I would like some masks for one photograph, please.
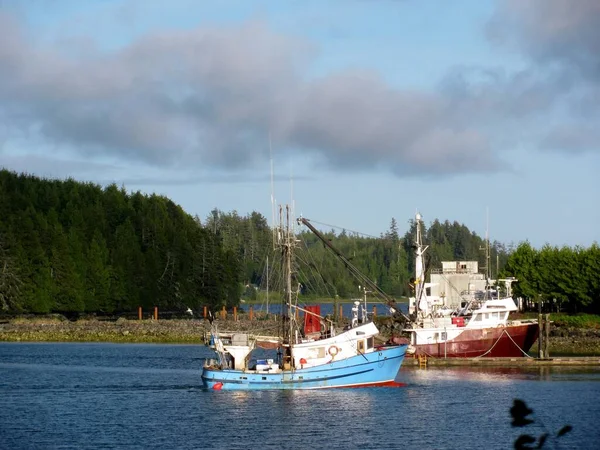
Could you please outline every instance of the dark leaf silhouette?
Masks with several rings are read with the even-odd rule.
[[[548,433],[543,433],[539,438],[538,444],[537,448],[539,449],[543,447],[544,443],[545,443],[548,436]]]
[[[558,437],[562,436],[566,434],[572,430],[572,426],[568,425],[566,425],[557,433],[557,437]]]
[[[512,408],[510,409],[510,413],[513,419],[511,425],[514,427],[522,427],[532,423],[534,421],[526,417],[533,412],[522,400],[515,399]]]
[[[530,444],[534,444],[536,440],[535,438],[529,435],[522,435],[517,438],[517,439],[514,444],[515,449],[517,450],[526,449],[531,449],[536,448],[529,445]]]
[[[528,407],[525,402],[519,399],[515,399],[513,405],[510,410],[510,413],[513,419],[512,426],[521,427],[528,425],[535,421],[526,417],[533,413],[533,410]],[[549,435],[548,433],[544,433],[539,436],[537,446],[532,446],[536,441],[535,437],[525,434],[521,435],[514,441],[514,449],[530,449],[535,448],[539,449],[543,448],[548,439]],[[559,438],[572,430],[571,425],[566,425],[558,432],[556,438]],[[540,422],[539,424],[542,428],[546,428]]]

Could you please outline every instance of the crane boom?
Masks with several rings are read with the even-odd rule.
[[[410,323],[410,318],[400,311],[396,304],[395,299],[386,293],[375,283],[366,276],[355,266],[318,230],[312,225],[308,219],[301,217],[297,218],[298,223],[306,226],[316,237],[339,258],[350,272],[359,280],[381,296],[385,300],[386,306],[388,306],[394,317],[404,323]]]

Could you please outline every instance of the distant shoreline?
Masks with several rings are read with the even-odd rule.
[[[9,319],[0,324],[0,342],[93,342],[138,343],[191,344],[203,344],[205,334],[210,328],[208,321],[201,319],[128,320],[122,318],[115,321],[109,321],[94,319],[82,319],[75,321],[69,321],[59,316]],[[551,330],[550,343],[550,355],[563,356],[600,356],[600,330],[593,328],[555,327]],[[250,321],[246,318],[234,321],[230,316],[227,320],[218,320],[220,330],[243,332],[256,329],[258,324],[262,334],[276,334],[279,322],[273,318],[263,318]],[[537,355],[537,344],[529,351],[532,356]],[[382,335],[386,337],[387,326],[381,326]]]

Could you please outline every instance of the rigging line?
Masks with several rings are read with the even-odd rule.
[[[347,336],[346,337],[346,341],[350,346],[352,348],[368,362],[368,358],[365,356],[364,352],[362,352],[358,349],[358,345],[357,341],[355,341],[353,342],[349,335]]]
[[[302,252],[308,254],[308,258],[312,260],[312,262],[306,260],[302,260],[302,262],[311,269],[311,273],[313,274],[314,279],[323,281],[323,286],[329,295],[332,296],[329,287],[329,283],[324,278],[321,272],[316,269],[317,265],[315,260],[311,252],[307,251],[308,252]],[[300,257],[297,259],[301,259]],[[299,268],[299,272],[301,271]],[[304,273],[304,271],[301,272]]]
[[[492,351],[492,350],[500,340],[503,335],[506,334],[509,338],[522,353],[526,356],[530,358],[533,358],[525,352],[523,350],[513,339],[504,327],[503,331],[496,341],[488,351],[479,356],[474,358],[475,359],[483,357]]]
[[[303,241],[303,246],[306,251],[302,251],[301,255],[306,255],[306,259],[299,258],[304,264],[310,268],[312,274],[315,280],[321,280],[325,289],[330,296],[331,294],[329,290],[328,285],[321,272],[317,271],[317,263],[312,252],[308,248],[307,242]]]
[[[494,343],[490,349],[489,349],[484,353],[474,358],[475,359],[483,357],[492,351],[493,349],[500,340],[506,331],[507,330],[503,330],[503,331],[496,341]]]
[[[358,235],[376,239],[381,239],[381,236],[375,236],[365,233],[353,230],[351,230],[347,228],[339,226],[316,221],[315,220],[311,220],[312,223],[314,223],[325,226],[330,227],[335,229],[339,229],[344,231]]]
[[[514,344],[523,354],[525,356],[532,359],[534,358],[532,357],[525,352],[513,339],[509,333],[505,330],[507,335],[509,338]]]
[[[329,297],[333,297],[333,296],[326,282],[321,279],[322,283],[314,283],[311,279],[310,274],[307,274],[304,270],[298,269],[298,273],[303,276],[303,285],[308,287],[312,289],[316,294],[320,291],[319,287],[322,286],[326,293]],[[313,274],[316,271],[312,270]],[[315,277],[318,281],[319,279]]]

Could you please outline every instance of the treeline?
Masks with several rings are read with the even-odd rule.
[[[203,221],[188,214],[170,200],[161,196],[130,193],[114,185],[105,187],[71,180],[48,180],[1,170],[0,178],[0,310],[9,312],[116,313],[157,306],[164,310],[184,311],[189,307],[196,310],[205,305],[215,309],[239,304],[241,298],[255,298],[269,288],[272,293],[282,288],[278,249],[273,244],[274,234],[265,217],[256,211],[244,216],[215,209]],[[556,299],[573,310],[597,308],[599,263],[597,245],[587,250],[546,248],[537,251],[523,243],[516,251],[495,241],[490,247],[490,273],[515,276],[520,280],[514,285],[516,294],[537,300],[541,294],[548,299]],[[409,220],[407,230],[401,235],[396,219],[392,219],[388,230],[376,238],[334,229],[323,233],[357,268],[386,292],[397,297],[411,294],[410,283],[414,273],[415,222]],[[307,229],[299,227],[298,234],[296,277],[302,296],[308,301],[317,297],[355,298],[361,295],[359,284],[340,261]],[[461,223],[435,220],[424,231],[423,239],[428,246],[427,269],[438,269],[444,260],[478,260],[481,269],[486,267],[485,241]]]
[[[573,248],[567,247],[560,248],[547,245],[539,250],[534,249],[529,243],[525,242],[520,244],[515,251],[511,253],[503,272],[503,276],[514,276],[519,280],[514,286],[514,294],[537,302],[541,301],[551,309],[555,308],[575,313],[584,311],[596,313],[600,312],[600,248],[596,243],[587,249],[578,247]]]
[[[396,297],[410,295],[410,282],[414,275],[415,253],[413,245],[416,232],[416,224],[410,220],[407,232],[400,236],[397,221],[392,217],[389,229],[378,237],[365,236],[334,229],[323,233],[326,239],[345,255],[356,268],[379,286],[385,292]],[[262,215],[255,213],[242,218],[236,214],[214,210],[205,221],[206,227],[221,232],[224,247],[237,255],[244,269],[245,295],[253,299],[257,293],[256,287],[262,290],[267,288],[266,276],[268,272],[270,286],[273,291],[282,286],[276,284],[280,274],[277,252],[273,247],[272,231]],[[362,295],[358,282],[348,270],[308,228],[298,227],[298,239],[296,277],[305,298],[325,296],[329,297],[354,298]],[[424,239],[429,245],[426,262],[428,269],[441,268],[441,260],[478,260],[480,267],[485,268],[485,241],[468,229],[465,225],[454,222],[434,220],[424,232]],[[490,247],[491,261],[490,273],[494,274],[507,262],[509,250],[503,245],[495,241]],[[268,257],[270,262],[270,268],[266,263]]]
[[[201,226],[200,221],[186,213],[169,199],[157,195],[129,194],[113,185],[104,188],[88,183],[40,179],[33,176],[15,174],[2,169],[0,176],[0,306],[3,311],[44,313],[51,312],[73,313],[94,312],[109,314],[122,311],[133,311],[140,305],[145,307],[158,306],[171,310],[204,305],[235,304],[240,297],[240,267],[237,256],[224,248],[218,236]]]

